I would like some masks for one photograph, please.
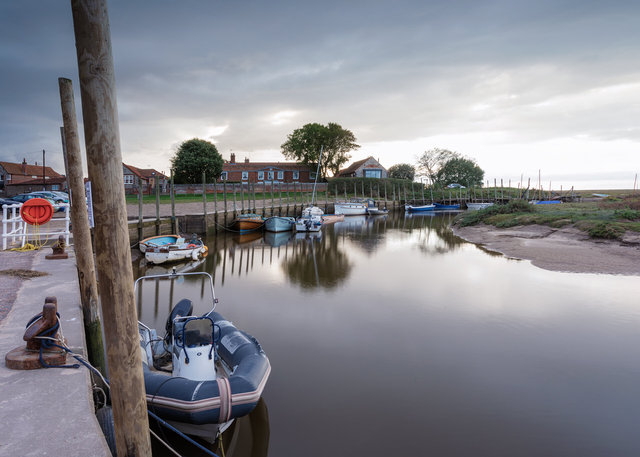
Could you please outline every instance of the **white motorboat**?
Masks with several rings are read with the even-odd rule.
[[[491,202],[479,203],[473,203],[467,202],[466,205],[468,210],[479,210],[484,209],[490,206],[494,205],[495,204]]]
[[[197,260],[207,254],[208,247],[200,240],[193,240],[179,244],[166,245],[155,247],[147,247],[145,254],[145,258],[148,263],[159,264],[179,261],[187,259]]]

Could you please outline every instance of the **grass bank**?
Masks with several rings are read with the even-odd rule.
[[[571,225],[589,234],[591,238],[612,239],[620,239],[626,231],[640,232],[640,195],[621,195],[610,197],[597,201],[574,203],[565,203],[553,205],[533,205],[524,200],[516,200],[504,205],[495,205],[479,211],[470,211],[463,213],[456,218],[454,222],[462,227],[482,223],[500,228],[537,224],[558,228]]]

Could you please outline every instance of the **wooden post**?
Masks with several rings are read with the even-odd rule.
[[[240,184],[241,202],[241,213],[244,213],[245,208],[244,201],[244,183],[241,182]]]
[[[203,225],[205,236],[208,234],[207,207],[206,192],[206,172],[203,171],[202,176],[202,186],[203,208]]]
[[[279,182],[279,208],[278,215],[281,216],[282,214],[282,182]]]
[[[133,284],[133,276],[126,211],[113,62],[106,0],[71,0],[78,63],[88,170],[92,185],[95,227],[95,240],[98,280],[106,342],[117,453],[121,456],[151,456],[148,419]]]
[[[171,213],[171,228],[172,234],[178,234],[177,220],[175,213],[175,189],[173,169],[171,169],[170,186]]]
[[[271,211],[270,215],[273,216],[274,216],[274,182],[272,178],[270,189],[271,193]]]
[[[138,181],[138,209],[139,213],[138,218],[138,243],[143,239],[143,191],[141,178],[137,177]]]
[[[160,193],[159,180],[158,176],[155,176],[155,184],[156,206],[156,212],[155,229],[156,235],[160,235]]]
[[[58,78],[64,127],[62,130],[65,147],[65,160],[69,190],[72,196],[71,203],[71,217],[73,228],[73,238],[80,292],[89,361],[104,374],[106,374],[102,332],[98,308],[99,304],[94,260],[83,179],[81,151],[80,147],[72,83],[70,79]]]

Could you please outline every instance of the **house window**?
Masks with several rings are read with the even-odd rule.
[[[258,180],[260,181],[264,180],[264,172],[262,171],[258,171]]]
[[[367,178],[381,178],[382,176],[382,170],[378,169],[368,169],[364,170],[364,177]]]
[[[248,180],[248,171],[243,171],[242,174],[242,180]]]
[[[315,172],[310,172],[310,178],[311,180],[315,180],[316,178],[317,173]]]
[[[268,171],[268,180],[270,181],[274,180],[274,172],[272,171]]]
[[[127,185],[133,185],[134,183],[134,176],[132,175],[127,175],[129,174],[125,175],[124,176],[124,184]]]
[[[283,180],[284,178],[284,172],[282,171],[278,171],[277,174],[277,179],[279,180]]]
[[[52,186],[52,190],[56,191],[60,190],[60,186],[56,184],[53,184]]]
[[[228,173],[227,171],[223,171],[222,173],[221,171],[220,179],[226,181],[228,178]]]
[[[293,177],[292,175],[293,180],[298,180],[299,178],[299,171],[293,171]]]

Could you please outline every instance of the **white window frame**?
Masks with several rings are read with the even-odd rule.
[[[221,180],[226,181],[228,178],[228,172],[226,171],[222,171],[220,177]]]
[[[365,169],[363,174],[365,178],[372,178],[381,179],[382,177],[382,170],[380,169]],[[368,176],[368,172],[375,172],[379,175],[377,176]]]
[[[299,171],[293,171],[292,174],[293,175],[292,178],[294,180],[299,180]]]
[[[257,179],[260,181],[263,181],[264,179],[264,171],[258,171],[258,175]]]
[[[282,171],[278,171],[277,174],[277,179],[279,180],[283,180],[284,178],[284,172]]]
[[[248,178],[249,172],[247,171],[242,171],[242,180],[244,181],[248,180]]]
[[[267,179],[269,181],[273,181],[274,179],[274,171],[270,170],[269,172],[268,170]]]
[[[125,174],[124,177],[124,184],[127,185],[133,185],[134,183],[134,176],[129,174]]]
[[[315,180],[316,178],[317,173],[313,171],[311,171],[310,174],[310,180]]]

